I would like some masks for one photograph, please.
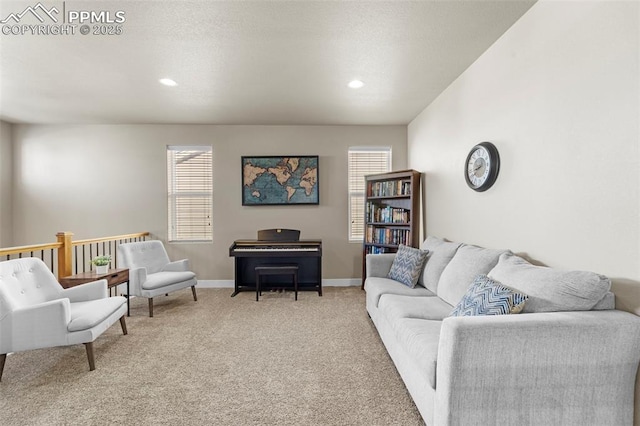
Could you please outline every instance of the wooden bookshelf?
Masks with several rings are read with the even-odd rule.
[[[419,247],[419,209],[420,187],[420,173],[414,170],[404,170],[395,172],[365,176],[365,207],[362,273],[362,283],[363,287],[366,276],[366,263],[365,259],[367,254],[390,253],[395,253],[400,244],[415,247]]]

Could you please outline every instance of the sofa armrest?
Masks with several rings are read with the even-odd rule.
[[[142,285],[147,279],[147,269],[144,267],[140,267],[136,268],[131,268],[129,271],[129,283],[131,295],[141,296]]]
[[[162,270],[165,271],[173,271],[178,272],[185,271],[189,271],[189,260],[187,259],[181,259],[183,260],[174,261],[167,264]]]
[[[16,309],[3,320],[10,322],[12,331],[10,341],[0,343],[0,353],[4,353],[7,348],[11,351],[16,351],[28,350],[67,344],[67,327],[71,317],[69,300],[65,298],[49,301]]]
[[[385,253],[381,254],[367,254],[365,259],[366,263],[366,278],[371,277],[375,277],[386,278],[390,270],[394,259],[395,259],[396,253]]]
[[[108,297],[107,282],[106,278],[95,281],[64,289],[60,293],[60,298],[68,298],[71,303],[100,299]]]
[[[640,360],[640,317],[616,310],[603,311],[561,312],[475,317],[451,317],[443,320],[439,343],[436,380],[435,425],[466,424],[519,424],[525,419],[527,424],[630,424],[633,420],[634,388],[636,374]]]

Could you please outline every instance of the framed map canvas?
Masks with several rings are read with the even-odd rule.
[[[250,206],[255,205],[286,205],[319,204],[318,171],[318,156],[242,156],[242,205]]]

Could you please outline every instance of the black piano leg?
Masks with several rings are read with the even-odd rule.
[[[234,291],[231,295],[231,297],[234,297],[240,292],[236,290],[237,291]]]

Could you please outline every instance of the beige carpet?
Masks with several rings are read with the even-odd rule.
[[[190,289],[155,299],[154,319],[147,317],[147,299],[133,299],[131,317],[127,318],[129,335],[123,336],[118,322],[95,341],[96,371],[89,372],[84,345],[21,352],[8,357],[0,389],[0,425],[7,425],[325,425],[423,425],[420,417],[365,311],[363,291],[356,287],[338,288],[328,287],[322,297],[310,292],[301,293],[296,303],[292,293],[265,293],[258,303],[253,293],[245,292],[231,299],[231,289],[198,289],[199,302],[193,302]]]

